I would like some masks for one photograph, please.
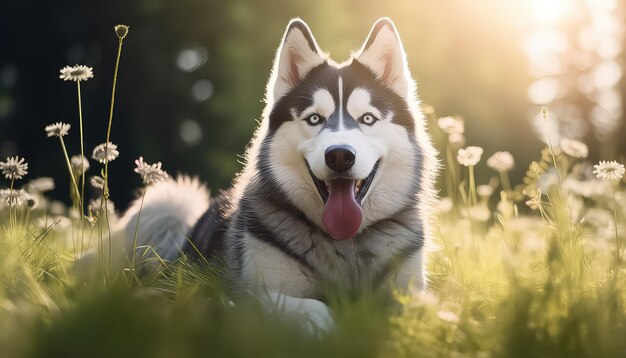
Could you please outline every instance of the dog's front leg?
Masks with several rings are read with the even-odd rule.
[[[301,321],[309,332],[314,333],[321,331],[327,332],[331,330],[334,324],[330,309],[327,305],[318,300],[313,299],[301,298],[290,296],[274,291],[269,291],[261,299],[263,306],[272,312],[275,312],[281,315],[289,316],[299,318],[303,318]]]

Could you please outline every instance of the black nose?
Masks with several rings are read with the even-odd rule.
[[[325,152],[325,161],[328,167],[337,172],[344,172],[350,169],[354,165],[355,161],[355,150],[350,146],[346,145],[330,146]]]

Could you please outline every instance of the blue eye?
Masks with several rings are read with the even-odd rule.
[[[322,117],[318,114],[314,113],[305,118],[305,119],[309,125],[314,126],[319,124],[323,122]]]
[[[365,113],[361,118],[361,122],[367,125],[373,125],[379,119],[374,116],[374,115],[370,113]]]

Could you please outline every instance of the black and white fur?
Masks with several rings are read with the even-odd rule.
[[[424,244],[430,235],[430,217],[435,195],[433,185],[437,163],[415,92],[415,84],[409,73],[404,50],[394,24],[386,17],[376,22],[362,48],[341,64],[336,63],[320,50],[308,26],[301,19],[294,19],[288,25],[277,53],[266,93],[266,105],[261,123],[247,151],[245,168],[229,191],[210,199],[204,186],[188,178],[180,178],[155,185],[148,190],[143,206],[138,243],[143,247],[150,245],[163,259],[174,260],[183,252],[192,256],[200,254],[213,263],[227,266],[227,280],[235,290],[252,289],[264,293],[284,310],[308,313],[322,325],[327,324],[328,311],[317,299],[324,299],[324,289],[332,288],[353,294],[392,287],[405,288],[409,285],[425,287]],[[328,235],[321,220],[324,203],[312,175],[321,181],[331,180],[336,174],[325,164],[324,151],[332,145],[350,145],[356,152],[354,165],[346,175],[357,181],[373,175],[371,183],[361,199],[363,218],[357,235],[351,240],[335,240]],[[132,243],[139,205],[137,200],[120,221],[126,235],[126,251]],[[364,114],[373,114],[375,121],[364,122]]]

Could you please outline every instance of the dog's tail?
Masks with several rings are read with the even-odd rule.
[[[122,232],[125,241],[124,245],[127,255],[131,257],[134,248],[136,262],[153,258],[166,261],[172,261],[179,257],[186,242],[191,228],[200,217],[209,207],[209,191],[198,179],[185,176],[180,176],[175,179],[171,179],[151,185],[147,188],[144,198],[140,197],[134,201],[119,222],[119,228]]]

